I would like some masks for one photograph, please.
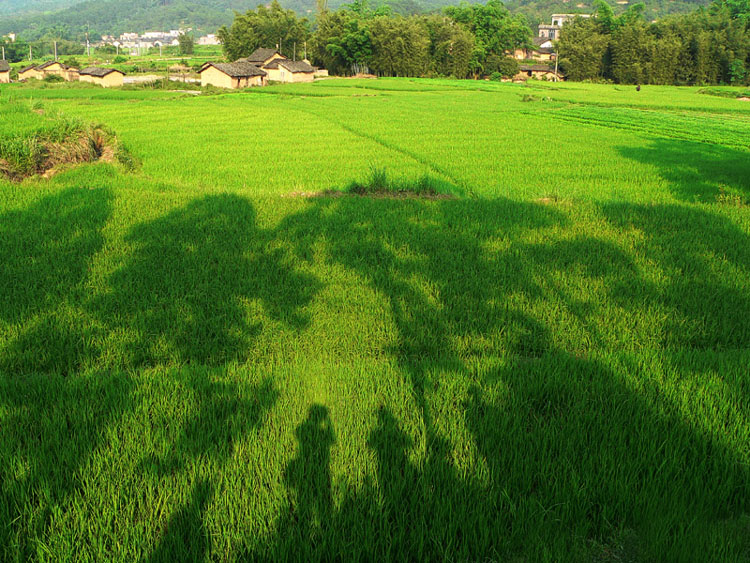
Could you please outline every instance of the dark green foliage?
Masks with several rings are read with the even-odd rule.
[[[187,33],[182,33],[178,36],[179,48],[179,53],[182,55],[188,55],[193,54],[194,50],[194,39],[192,35]]]
[[[10,62],[18,62],[28,60],[29,50],[29,44],[22,40],[17,40],[14,42],[0,38],[0,46],[4,47],[6,60]]]
[[[425,18],[424,23],[428,31],[430,43],[429,48],[430,66],[432,71],[438,75],[451,76],[458,78],[466,78],[472,69],[472,59],[474,55],[475,39],[472,33],[463,25],[458,25],[450,18],[438,15],[434,15]]]
[[[750,59],[750,31],[741,17],[732,15],[725,5],[716,2],[710,11],[669,18],[648,25],[642,18],[642,9],[638,4],[616,18],[608,6],[600,4],[595,18],[575,20],[563,28],[559,45],[561,67],[570,80],[610,80],[626,84],[648,83],[653,84],[715,84],[720,83],[743,84],[748,79],[745,70]]]
[[[462,4],[444,9],[445,13],[457,22],[466,26],[475,35],[475,45],[471,65],[473,70],[479,73],[486,72],[484,66],[488,57],[493,56],[504,56],[505,52],[528,45],[532,34],[527,22],[523,16],[512,15],[499,0],[489,0],[486,5],[478,4]]]
[[[262,47],[267,48],[277,46],[281,53],[291,59],[295,52],[300,53],[304,44],[310,37],[310,29],[309,22],[304,18],[299,19],[293,11],[283,9],[277,0],[273,0],[268,7],[261,5],[255,10],[249,10],[243,14],[237,14],[230,28],[224,26],[218,30],[218,35],[223,45],[224,52],[230,61],[249,56],[256,49]]]
[[[373,53],[370,63],[370,68],[374,73],[387,76],[423,76],[429,68],[429,52],[430,40],[426,29],[414,18],[380,16],[373,19],[370,24],[370,29]]]
[[[519,64],[517,60],[511,57],[504,57],[500,59],[498,66],[498,72],[504,77],[509,78],[515,76],[519,71]]]
[[[335,12],[327,11],[321,12],[318,16],[316,22],[317,28],[310,42],[310,56],[312,61],[321,66],[328,69],[332,74],[344,75],[368,71],[370,62],[372,58],[372,42],[368,22],[358,17],[356,13],[351,10],[340,10]]]

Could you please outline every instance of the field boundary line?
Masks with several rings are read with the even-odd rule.
[[[470,187],[436,164],[425,158],[408,150],[383,140],[376,136],[356,130],[350,126],[326,116],[321,115],[313,111],[302,108],[298,108],[299,110],[329,122],[356,136],[372,141],[387,149],[395,151],[414,160],[420,164],[429,168],[432,172],[447,178],[455,185],[465,190],[467,195],[471,198],[477,198],[476,193]]]

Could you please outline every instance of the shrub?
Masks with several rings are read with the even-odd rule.
[[[64,82],[64,78],[61,76],[54,74],[47,74],[43,79],[44,82],[49,83]]]
[[[113,62],[116,64],[121,64],[127,62],[128,59],[125,56],[119,55],[115,57]]]
[[[500,81],[503,77],[501,73],[496,71],[497,72],[494,72],[489,76],[490,80],[496,81]]]
[[[514,58],[510,57],[505,57],[501,59],[498,70],[503,77],[509,78],[515,76],[519,71],[519,64]]]

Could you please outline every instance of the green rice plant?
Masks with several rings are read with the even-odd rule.
[[[600,84],[518,84],[478,81],[397,79],[331,80],[203,96],[149,89],[129,90],[10,84],[0,86],[1,153],[33,168],[36,148],[95,131],[81,148],[99,154],[126,144],[136,165],[131,171],[102,158],[20,183],[0,180],[0,560],[165,560],[744,561],[750,548],[750,346],[750,178],[747,173],[750,105],[735,98],[704,95],[699,88],[643,87],[641,92]],[[529,92],[546,103],[523,103]],[[365,198],[345,193],[353,185]]]

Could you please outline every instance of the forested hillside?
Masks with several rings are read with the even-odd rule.
[[[59,38],[80,39],[88,28],[92,34],[117,34],[128,31],[142,32],[148,30],[174,28],[182,24],[191,25],[209,33],[231,23],[235,10],[243,12],[265,3],[261,0],[89,0],[82,2],[75,0],[7,0],[0,3],[0,34],[15,32],[30,40],[52,34]],[[507,0],[506,5],[512,12],[524,14],[532,26],[548,19],[552,12],[588,12],[593,10],[591,0],[585,0],[575,3],[558,0]],[[438,11],[447,6],[457,4],[456,0],[372,0],[371,5],[387,4],[394,13],[407,14]],[[700,5],[708,4],[708,0],[643,0],[645,5],[644,17],[654,19],[672,13],[683,13],[691,11]],[[303,16],[312,16],[317,10],[318,0],[282,0],[281,4]],[[327,7],[336,9],[346,0],[327,0]],[[612,1],[615,12],[623,12],[626,6],[616,4]]]
[[[0,15],[16,15],[32,13],[42,13],[67,8],[81,2],[83,0],[0,0]]]

